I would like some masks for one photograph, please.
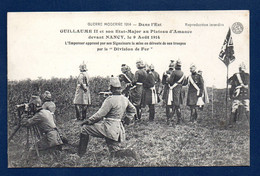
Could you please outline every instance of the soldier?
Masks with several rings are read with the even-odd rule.
[[[160,102],[159,93],[160,89],[159,91],[160,88],[160,84],[161,82],[160,75],[158,74],[159,73],[155,71],[154,66],[155,65],[151,64],[150,69],[151,69],[151,73],[153,74],[155,81],[155,87],[157,95],[158,102]]]
[[[47,110],[42,108],[42,104],[41,100],[39,96],[32,96],[29,102],[29,106],[32,111],[35,115],[31,118],[27,119],[23,119],[21,123],[22,125],[23,126],[30,127],[34,125],[37,125],[40,132],[43,137],[37,143],[38,149],[41,150],[45,150],[51,148],[61,149],[61,146],[63,143],[57,130],[56,124],[55,124],[53,116],[50,111]]]
[[[147,77],[143,85],[144,89],[144,106],[148,105],[149,109],[149,121],[153,121],[154,120],[155,112],[155,104],[156,104],[158,100],[157,99],[157,95],[155,87],[155,79],[153,73],[151,71],[152,66],[148,66],[146,67]]]
[[[44,104],[43,102],[42,108],[48,110],[54,115],[56,109],[56,105],[55,104],[52,100],[51,93],[49,91],[45,91],[43,95]]]
[[[135,73],[134,78],[132,84],[133,88],[131,90],[130,100],[136,108],[137,112],[135,119],[141,119],[141,107],[143,103],[144,99],[144,95],[143,84],[145,82],[147,75],[146,71],[145,70],[145,66],[142,60],[138,60],[136,63],[136,66],[138,70]]]
[[[125,86],[123,87],[125,87],[122,92],[122,94],[123,94],[127,97],[129,96],[130,92],[131,85],[134,78],[134,74],[131,71],[130,67],[125,64],[122,64],[121,67],[122,74],[119,75],[120,82],[124,82],[125,84]]]
[[[204,81],[201,75],[199,75],[196,71],[196,67],[193,63],[190,67],[190,70],[191,74],[188,78],[188,82],[187,80],[188,86],[187,104],[190,107],[191,111],[190,121],[192,122],[197,119],[197,106],[198,98],[201,97],[202,97],[204,90]]]
[[[125,139],[125,130],[122,122],[124,115],[128,122],[133,118],[136,111],[133,105],[125,96],[121,95],[121,85],[119,79],[116,77],[110,77],[110,88],[112,95],[106,98],[101,107],[98,111],[87,120],[83,121],[81,130],[79,147],[78,150],[78,154],[80,157],[83,156],[86,151],[89,139],[89,135],[96,137],[105,138],[107,144],[110,151],[112,155],[117,156],[121,156],[129,153],[129,150],[121,150],[121,144]]]
[[[167,106],[170,106],[171,104],[172,110],[172,114],[173,116],[176,110],[177,118],[177,124],[179,124],[181,119],[181,111],[180,106],[182,103],[182,92],[181,92],[183,84],[184,84],[186,79],[184,74],[181,70],[181,65],[182,65],[180,60],[179,60],[176,62],[175,69],[171,74],[169,78],[167,78],[167,80],[169,84],[169,96],[167,101]],[[168,114],[167,119],[167,124],[169,124],[169,120],[170,116]]]
[[[75,106],[76,112],[76,116],[77,120],[83,120],[86,118],[87,106],[91,104],[90,90],[89,85],[89,77],[86,71],[87,71],[86,65],[84,62],[79,66],[80,72],[80,73],[77,80],[77,84],[74,101],[73,102]],[[80,107],[81,109],[81,115],[80,112]]]
[[[167,78],[169,78],[171,74],[174,70],[175,65],[173,60],[171,60],[171,63],[169,65],[169,69],[167,71],[163,73],[162,82],[163,86],[164,86],[163,90],[163,94],[162,98],[164,103],[166,106],[166,114],[167,118],[170,118],[170,114],[171,104],[168,105],[167,101],[168,103],[169,91],[169,84],[167,80]],[[169,102],[171,102],[170,100]]]
[[[229,123],[230,127],[235,123],[237,119],[238,111],[239,106],[243,106],[246,111],[246,115],[250,125],[250,113],[249,100],[250,94],[249,96],[250,79],[249,74],[245,72],[246,68],[245,64],[243,63],[241,63],[239,67],[239,73],[235,73],[233,76],[228,79],[228,83],[231,85],[230,94],[231,97],[233,101],[232,104],[232,110]]]
[[[203,94],[201,100],[201,102],[199,99],[197,104],[200,110],[203,110],[205,104],[209,103],[209,99],[207,89],[205,83],[204,81],[204,89]],[[201,70],[198,70],[198,74],[202,76],[203,79],[202,72]]]

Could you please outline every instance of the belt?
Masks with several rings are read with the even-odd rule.
[[[137,82],[136,81],[136,85],[143,85],[143,83]]]
[[[109,118],[104,118],[104,120],[113,121],[121,122],[121,119],[117,119]]]

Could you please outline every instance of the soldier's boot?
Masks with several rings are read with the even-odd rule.
[[[190,122],[193,122],[194,121],[193,117],[194,119],[194,109],[192,107],[191,109]]]
[[[79,120],[81,119],[79,106],[77,105],[75,105],[76,115],[76,119]]]
[[[198,116],[196,107],[194,110],[194,120],[196,121]]]
[[[80,140],[78,148],[78,156],[81,157],[86,153],[87,146],[89,141],[89,135],[86,135],[81,133],[80,136]]]
[[[246,111],[246,116],[248,121],[249,127],[250,125],[250,112],[248,111]]]
[[[233,126],[236,122],[237,115],[237,111],[233,112],[232,111],[230,116],[228,125],[230,128],[233,127]]]
[[[170,109],[167,105],[166,107],[166,113],[167,121],[167,125],[169,125],[170,121],[169,123],[170,117]]]
[[[149,105],[149,121],[153,121],[154,119],[155,114],[155,110],[154,105]]]
[[[180,124],[181,120],[181,112],[180,108],[178,108],[176,109],[177,119],[177,124]]]
[[[82,119],[80,120],[85,120],[86,118],[87,108],[88,107],[83,105],[82,108]]]

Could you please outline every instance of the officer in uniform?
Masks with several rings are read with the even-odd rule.
[[[201,97],[202,97],[204,90],[204,81],[201,75],[196,72],[196,67],[193,63],[190,67],[190,70],[191,74],[188,78],[187,80],[188,86],[187,104],[190,107],[191,111],[190,121],[192,122],[197,119],[197,106],[198,98]]]
[[[144,87],[144,108],[147,104],[149,108],[149,121],[153,121],[154,120],[155,112],[155,104],[156,104],[158,100],[157,99],[157,95],[155,85],[155,79],[153,73],[151,71],[152,66],[149,67],[148,64],[146,67],[147,77],[143,85]]]
[[[169,105],[167,105],[169,94],[169,86],[170,88],[167,78],[169,78],[171,74],[174,70],[175,66],[175,64],[173,60],[172,59],[169,65],[169,69],[165,72],[163,73],[162,82],[164,88],[163,89],[163,94],[162,98],[164,103],[166,106],[166,114],[167,118],[171,116],[170,115],[171,104]]]
[[[130,67],[128,65],[124,64],[121,65],[121,70],[122,74],[119,75],[120,82],[125,84],[123,89],[122,94],[123,94],[127,97],[129,96],[132,82],[134,78],[134,74],[131,71]]]
[[[122,156],[130,152],[121,148],[123,146],[120,146],[121,142],[125,141],[125,130],[121,120],[128,121],[128,122],[132,120],[136,112],[136,110],[132,103],[128,100],[125,96],[121,95],[121,85],[119,79],[116,77],[110,77],[110,88],[112,95],[106,98],[101,107],[98,111],[87,120],[83,121],[81,130],[79,147],[78,150],[78,154],[80,157],[83,156],[86,151],[89,139],[89,135],[96,137],[105,138],[107,144],[110,151],[112,155],[117,156]]]
[[[86,65],[84,62],[79,66],[80,72],[80,73],[77,79],[77,84],[74,101],[73,102],[75,106],[76,112],[76,116],[77,120],[83,120],[86,118],[87,106],[91,104],[90,90],[89,85],[89,77],[86,71],[87,71]],[[81,107],[81,111],[80,113],[80,109]]]
[[[26,127],[30,127],[34,125],[37,125],[40,132],[43,137],[37,143],[38,149],[41,150],[45,150],[51,148],[61,149],[61,146],[63,143],[59,134],[57,130],[56,124],[55,124],[53,116],[50,111],[42,108],[42,104],[41,100],[39,96],[32,96],[29,102],[29,106],[32,111],[35,115],[31,118],[22,120],[21,124]]]
[[[159,91],[160,87],[161,81],[159,73],[155,71],[154,66],[152,63],[150,66],[151,73],[153,74],[155,81],[155,87],[157,95],[158,102],[160,102],[159,95],[159,93],[160,89]]]
[[[141,111],[142,105],[144,101],[144,94],[143,83],[145,82],[147,75],[146,71],[145,70],[145,66],[142,60],[138,60],[136,63],[136,66],[138,70],[135,73],[134,78],[132,84],[133,87],[132,87],[130,96],[130,100],[136,108],[137,113],[135,119],[141,119]]]
[[[231,128],[234,123],[235,123],[237,119],[239,106],[240,106],[244,107],[246,111],[246,115],[249,122],[250,122],[250,114],[249,99],[250,95],[249,94],[250,78],[249,74],[245,72],[246,68],[245,64],[243,63],[241,63],[239,67],[239,73],[235,73],[233,76],[228,79],[228,83],[231,85],[230,94],[231,97],[233,101],[232,102],[232,110],[230,118],[230,122],[229,123]]]
[[[182,65],[180,60],[179,60],[176,62],[175,69],[171,74],[169,78],[167,78],[167,80],[169,84],[169,96],[167,101],[167,106],[170,106],[171,104],[172,110],[172,117],[176,111],[177,117],[177,124],[179,124],[181,119],[181,111],[180,106],[182,103],[182,92],[181,92],[183,84],[185,83],[186,79],[186,78],[182,70],[181,69],[181,65]],[[169,120],[170,116],[168,113],[167,120],[167,124],[169,124]]]

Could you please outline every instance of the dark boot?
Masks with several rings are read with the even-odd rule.
[[[237,119],[236,115],[237,117],[237,111],[233,112],[232,112],[229,119],[229,125],[228,123],[229,127],[233,127],[233,126],[236,122],[236,117]]]
[[[177,109],[176,107],[177,120],[177,124],[180,124],[181,118],[181,111],[179,106]]]
[[[193,122],[194,120],[194,109],[192,107],[191,109],[190,122]]]
[[[86,135],[81,133],[80,136],[80,140],[78,148],[78,154],[81,158],[86,152],[86,151],[89,139],[89,135]]]
[[[170,108],[167,104],[166,106],[166,113],[167,121],[167,125],[169,125],[170,113]]]
[[[149,121],[153,121],[154,119],[155,113],[155,109],[153,104],[151,105],[149,105]]]
[[[85,120],[86,119],[87,107],[88,106],[83,105],[82,108],[82,120]]]
[[[80,112],[79,105],[75,105],[76,115],[76,119],[79,120],[81,119]]]
[[[250,112],[248,111],[246,111],[246,114],[249,125],[250,127]]]
[[[197,109],[195,107],[194,112],[194,120],[196,121],[198,116],[197,113]]]

